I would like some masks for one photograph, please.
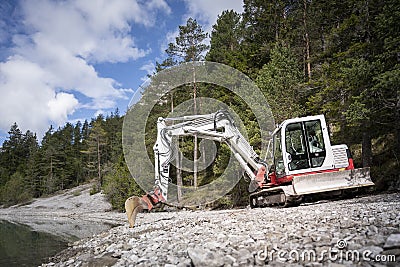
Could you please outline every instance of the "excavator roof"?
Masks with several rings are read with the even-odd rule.
[[[301,122],[306,121],[320,120],[325,122],[325,118],[323,114],[319,115],[317,115],[302,117],[298,117],[285,120],[276,128],[272,134],[273,136],[281,129],[285,126],[291,123]]]

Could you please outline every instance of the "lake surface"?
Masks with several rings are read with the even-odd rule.
[[[34,231],[33,229],[25,225],[17,224],[6,221],[0,220],[0,266],[37,266],[46,261],[49,257],[53,256],[67,247],[68,243],[65,239],[46,233]]]

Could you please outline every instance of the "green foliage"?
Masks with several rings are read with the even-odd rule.
[[[125,200],[129,197],[134,195],[139,196],[143,195],[144,193],[136,183],[132,177],[123,158],[122,156],[117,163],[113,164],[111,171],[105,176],[104,193],[105,193],[113,208],[124,212],[124,206]]]
[[[168,56],[161,64],[157,62],[157,72],[168,67],[176,65],[183,62],[200,61],[204,57],[203,53],[208,49],[208,45],[204,44],[204,40],[209,36],[203,30],[200,24],[193,18],[188,18],[186,25],[179,26],[179,33],[174,42],[168,44],[168,47],[165,51]]]
[[[210,40],[211,45],[206,57],[206,61],[212,61],[222,63],[230,66],[243,72],[245,72],[247,67],[247,61],[241,43],[244,37],[244,24],[241,19],[241,15],[232,10],[230,11],[223,11],[221,15],[218,18],[216,23],[213,27]]]
[[[346,111],[343,112],[347,121],[349,125],[354,126],[359,126],[362,121],[370,119],[369,118],[369,110],[364,103],[360,102],[360,97],[354,97],[352,102],[349,106]]]
[[[106,118],[100,116],[90,122],[85,121],[83,125],[78,121],[75,126],[69,123],[56,130],[52,127],[46,132],[40,146],[37,141],[36,135],[29,131],[23,134],[15,123],[10,129],[8,139],[4,142],[0,152],[0,204],[13,204],[26,201],[33,197],[38,197],[78,185],[97,177],[99,183],[94,188],[92,194],[101,191],[100,178],[109,171],[110,162],[118,160],[122,154],[121,134],[122,128],[122,120],[117,111]]]
[[[275,121],[279,123],[286,119],[306,114],[304,108],[300,105],[299,88],[302,78],[301,71],[299,70],[299,66],[290,49],[283,44],[277,43],[271,51],[271,61],[262,67],[256,80],[258,86],[265,95],[275,117]]]
[[[91,195],[93,195],[99,193],[101,191],[101,187],[100,187],[99,183],[95,183],[92,187],[89,193]]]
[[[7,206],[10,206],[19,203],[21,203],[29,201],[32,197],[32,195],[29,189],[26,184],[26,179],[21,173],[17,172],[11,176],[9,181],[2,187],[1,188],[1,195],[0,193],[1,199],[1,203]]]
[[[91,160],[87,163],[87,167],[91,170],[97,172],[97,177],[99,185],[99,189],[103,185],[102,176],[102,164],[104,161],[104,148],[107,144],[107,134],[103,127],[103,121],[102,117],[98,117],[92,124],[92,127],[90,132],[86,143],[87,149],[80,152],[88,155]]]

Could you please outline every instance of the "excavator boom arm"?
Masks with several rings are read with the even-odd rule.
[[[174,118],[159,118],[157,124],[157,140],[153,148],[155,157],[155,186],[159,188],[165,201],[168,199],[168,184],[170,180],[169,169],[170,164],[177,154],[177,149],[173,142],[173,136],[196,136],[200,138],[226,143],[230,148],[233,154],[252,181],[255,181],[260,168],[266,170],[266,163],[262,161],[254,150],[235,125],[234,121],[228,112],[222,110],[211,114],[201,115],[186,116]],[[175,124],[166,125],[171,122]]]

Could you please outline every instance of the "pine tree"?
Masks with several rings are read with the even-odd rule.
[[[241,15],[231,10],[229,11],[224,11],[219,15],[216,23],[213,27],[210,40],[210,49],[206,56],[206,60],[225,64],[230,66],[243,72],[245,72],[247,67],[247,60],[242,50],[242,43],[244,36],[244,25],[241,19]]]
[[[83,142],[83,137],[81,129],[82,129],[82,124],[79,120],[75,125],[74,127],[73,134],[72,161],[72,168],[74,173],[75,183],[77,186],[80,182],[84,181],[83,170],[84,160],[81,151],[84,150],[82,142]]]
[[[279,123],[286,119],[299,116],[305,114],[305,110],[299,103],[299,90],[298,86],[302,79],[302,75],[299,66],[290,49],[281,43],[277,43],[275,47],[271,51],[271,61],[262,68],[257,78],[256,82],[261,91],[265,94],[266,97],[274,115],[275,121]]]
[[[102,124],[103,122],[103,118],[99,116],[96,120],[92,122],[92,126],[90,132],[87,142],[87,150],[81,152],[89,156],[88,168],[91,169],[96,170],[97,174],[98,186],[97,190],[99,190],[103,184],[102,173],[102,164],[104,163],[103,158],[103,149],[107,143],[106,138],[106,132],[103,128]]]
[[[8,139],[4,141],[2,148],[3,156],[2,160],[7,170],[7,175],[11,175],[17,171],[18,167],[22,160],[24,156],[23,135],[21,131],[15,122],[11,127],[8,133],[9,135]]]
[[[62,152],[60,148],[57,132],[58,131],[54,132],[52,125],[45,134],[45,135],[42,141],[42,146],[40,150],[41,156],[41,160],[40,167],[41,165],[42,188],[42,194],[49,194],[59,189],[59,182],[62,163],[60,160]]]
[[[32,196],[38,196],[39,187],[38,180],[38,173],[36,165],[38,161],[37,155],[39,150],[39,145],[37,139],[36,134],[35,134],[28,130],[23,137],[23,145],[26,149],[26,160],[24,168],[24,172],[26,188],[27,195]]]
[[[381,10],[377,13],[373,22],[375,27],[371,30],[376,39],[376,46],[378,53],[375,58],[375,63],[378,67],[377,75],[374,78],[374,86],[372,90],[374,98],[380,101],[376,104],[379,108],[377,114],[381,125],[385,125],[385,128],[390,129],[396,134],[396,153],[400,156],[400,122],[400,107],[400,33],[397,26],[400,25],[400,3],[394,0],[385,1]]]
[[[205,53],[209,47],[204,42],[207,37],[202,28],[195,19],[189,18],[187,21],[186,25],[179,26],[179,34],[176,38],[174,43],[169,43],[168,47],[165,52],[167,53],[168,57],[162,64],[158,64],[157,67],[166,66],[169,64],[174,65],[184,62],[191,62],[203,60]],[[194,187],[197,187],[198,183],[197,178],[197,170],[198,164],[197,160],[198,148],[198,143],[197,136],[194,136],[194,142],[193,155],[194,159],[193,182]],[[198,110],[196,98],[198,92],[195,69],[193,69],[192,78],[193,106],[193,114],[197,114]],[[173,104],[173,91],[171,94],[172,102]],[[181,180],[176,183],[182,184]]]
[[[285,27],[285,18],[287,9],[284,1],[278,0],[269,1],[261,0],[244,0],[244,8],[243,19],[245,26],[245,37],[243,45],[245,46],[246,54],[250,68],[247,74],[251,77],[255,76],[257,71],[263,67],[269,61],[270,57],[269,53],[272,48],[274,43],[283,39],[281,35]]]
[[[179,26],[179,35],[175,39],[175,43],[169,43],[168,47],[165,52],[166,52],[168,56],[167,60],[171,60],[175,65],[184,62],[189,62],[198,61],[204,58],[204,54],[208,47],[204,42],[207,37],[202,28],[194,18],[188,18],[186,25]]]

